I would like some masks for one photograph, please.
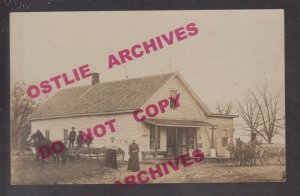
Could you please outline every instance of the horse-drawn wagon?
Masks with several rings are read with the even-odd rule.
[[[259,156],[260,163],[261,165],[280,164],[285,164],[285,149],[284,145],[280,144],[262,144],[257,148],[259,149],[257,155],[258,156]]]
[[[247,143],[246,143],[242,141],[238,138],[237,140],[236,138],[236,144],[235,146],[232,142],[231,144],[228,148],[228,149],[230,156],[228,164],[232,166],[245,165],[255,165],[258,163],[261,165],[284,164],[285,164],[285,146],[282,144],[264,144],[260,143],[255,139],[251,139],[251,141]]]
[[[67,148],[66,145],[59,140],[58,141],[61,145],[61,149],[63,149],[59,152],[53,150],[52,141],[51,141],[43,136],[38,130],[36,133],[31,134],[28,140],[27,141],[27,148],[31,149],[31,147],[34,147],[35,157],[36,161],[40,159],[44,163],[47,157],[52,156],[55,162],[57,161],[55,160],[61,160],[64,164],[68,161],[83,161],[96,160],[100,164],[104,164],[106,157],[107,146],[104,146],[100,148],[93,147],[93,145],[78,147],[71,148]],[[117,163],[121,165],[124,161],[124,157],[125,153],[122,149],[118,148],[116,154],[117,152]],[[40,148],[49,149],[47,153],[48,153],[48,156],[42,158],[41,155],[39,151]]]

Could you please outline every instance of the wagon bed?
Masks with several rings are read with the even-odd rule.
[[[97,160],[99,164],[103,164],[105,159],[106,149],[108,149],[104,146],[105,147],[98,148],[92,147],[88,148],[84,147],[79,148],[77,147],[68,149],[68,154],[69,160],[78,161],[84,161],[93,160]],[[119,148],[117,152],[117,160],[119,164],[122,164],[124,160],[124,154],[125,154],[123,150]]]
[[[285,146],[282,144],[263,144],[258,147],[259,149],[258,154],[260,161],[261,165],[281,164],[285,164]]]

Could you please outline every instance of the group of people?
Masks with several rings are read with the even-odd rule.
[[[76,132],[75,129],[75,127],[72,127],[68,137],[69,143],[68,148],[72,147],[73,148],[74,148],[74,144],[75,140],[76,139],[78,147],[82,147],[82,146],[85,142],[89,148],[90,144],[92,144],[92,142],[93,138],[91,136],[87,136],[85,140],[86,141],[82,141],[81,131],[80,130],[78,136]],[[75,136],[77,135],[77,137]]]
[[[116,142],[115,144],[115,139],[113,136],[111,139],[111,142],[107,147],[105,158],[105,165],[106,167],[110,167],[116,169],[118,169],[117,162],[117,156],[118,148]],[[139,147],[135,142],[133,139],[132,144],[129,145],[129,150],[128,152],[130,156],[128,161],[128,165],[127,169],[135,172],[140,170],[139,159],[139,154],[138,156],[139,151]]]
[[[117,156],[119,148],[115,141],[115,137],[111,137],[111,139],[110,143],[107,147],[105,157],[105,166],[111,168],[118,169],[117,162]],[[129,158],[128,165],[127,169],[133,171],[140,171],[139,158],[138,152],[139,154],[139,148],[138,144],[135,143],[135,139],[131,142],[133,143],[129,145]],[[69,144],[68,148],[72,147],[73,149],[75,140],[76,139],[78,147],[82,147],[83,142],[82,139],[80,131],[79,132],[79,133],[76,138],[76,133],[73,126],[68,138],[69,142]],[[85,142],[88,146],[89,147],[92,142],[93,138],[88,136],[85,140]]]

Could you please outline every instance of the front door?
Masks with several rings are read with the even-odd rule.
[[[176,157],[183,154],[188,153],[190,149],[194,149],[195,148],[196,138],[196,129],[194,128],[171,127],[170,127],[168,128],[167,129],[167,155],[170,157]]]
[[[183,144],[184,140],[184,129],[180,128],[177,128],[176,133],[176,157],[181,155],[184,154],[184,142]]]
[[[170,157],[175,157],[176,153],[176,130],[174,126],[174,128],[172,127],[173,128],[168,128],[167,131],[167,156]]]

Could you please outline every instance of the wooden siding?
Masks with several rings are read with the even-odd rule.
[[[96,124],[101,124],[115,117],[116,121],[115,125],[116,131],[113,133],[111,133],[107,125],[107,131],[106,135],[100,138],[94,137],[93,146],[98,147],[102,147],[109,144],[111,137],[115,137],[116,141],[121,149],[125,150],[125,159],[128,160],[128,148],[134,139],[140,145],[139,129],[140,123],[137,123],[133,118],[131,113],[126,114],[107,115],[97,116],[92,116],[78,117],[64,118],[41,120],[31,121],[32,132],[34,132],[39,128],[45,136],[45,130],[50,130],[50,140],[61,140],[63,143],[63,130],[66,129],[70,130],[74,126],[77,134],[81,130],[86,131],[87,128],[93,128]]]
[[[214,131],[214,146],[217,150],[217,156],[226,156],[227,147],[223,147],[222,144],[222,129],[227,129],[227,136],[232,138],[234,129],[233,126],[233,119],[223,118],[214,117],[210,117],[209,119],[208,117],[208,122],[209,122],[213,124],[218,126],[217,127]],[[212,130],[210,129],[209,129],[210,131]]]
[[[181,106],[175,109],[170,109],[170,105],[167,109],[166,107],[166,112],[162,114],[160,113],[156,118],[178,119],[204,120],[204,113],[200,109],[185,87],[182,84],[177,77],[175,77],[157,91],[141,108],[144,109],[148,105],[153,103],[155,104],[159,101],[163,99],[168,99],[170,96],[170,91],[173,90],[177,90],[177,93],[181,93],[180,94],[179,102]]]
[[[209,151],[211,144],[210,144],[208,136],[212,135],[211,134],[210,130],[208,128],[204,127],[201,127],[197,129],[197,142],[198,144],[202,143],[202,148],[201,148],[204,153],[205,157],[208,157],[209,155]]]

